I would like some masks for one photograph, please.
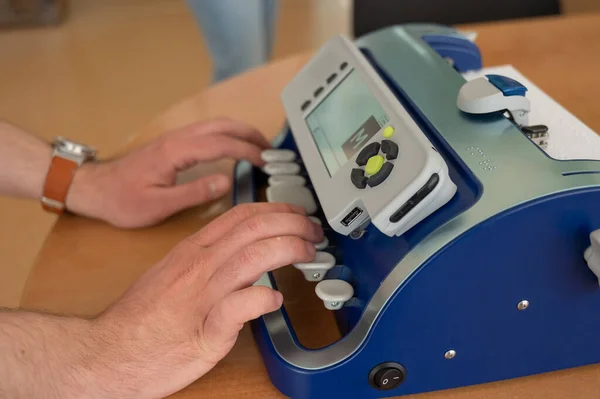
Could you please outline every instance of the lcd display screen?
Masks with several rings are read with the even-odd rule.
[[[330,176],[332,176],[388,122],[389,118],[380,104],[357,72],[353,70],[332,90],[320,104],[314,108],[306,118],[306,122]]]

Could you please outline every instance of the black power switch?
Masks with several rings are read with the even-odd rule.
[[[379,365],[372,369],[369,375],[370,384],[374,387],[380,390],[390,390],[399,386],[404,380],[406,375],[406,371],[403,366],[397,363],[388,362]]]

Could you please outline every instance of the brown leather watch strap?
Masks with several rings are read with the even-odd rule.
[[[74,174],[79,165],[75,162],[58,156],[53,156],[49,170],[46,179],[43,191],[43,195],[41,201],[43,209],[55,213],[59,214],[63,213],[65,207],[65,203],[69,188],[73,180]]]

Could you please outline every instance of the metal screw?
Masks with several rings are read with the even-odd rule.
[[[333,307],[337,307],[339,304],[339,302],[331,302],[331,306]]]
[[[522,311],[523,310],[527,309],[529,306],[529,301],[527,300],[523,300],[519,302],[517,306],[517,309]]]
[[[356,230],[350,233],[350,238],[355,239],[359,239],[365,234],[365,230]]]
[[[311,276],[315,279],[319,279],[320,277],[320,273],[317,272],[315,273]]]
[[[449,360],[454,358],[456,355],[456,351],[454,350],[449,350],[445,353],[444,357]]]

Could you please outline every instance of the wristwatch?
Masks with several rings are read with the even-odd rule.
[[[62,137],[57,137],[52,144],[52,156],[51,163],[46,178],[41,199],[42,208],[47,211],[59,214],[64,213],[66,198],[76,170],[85,162],[95,159],[96,153],[95,149],[69,140]]]

